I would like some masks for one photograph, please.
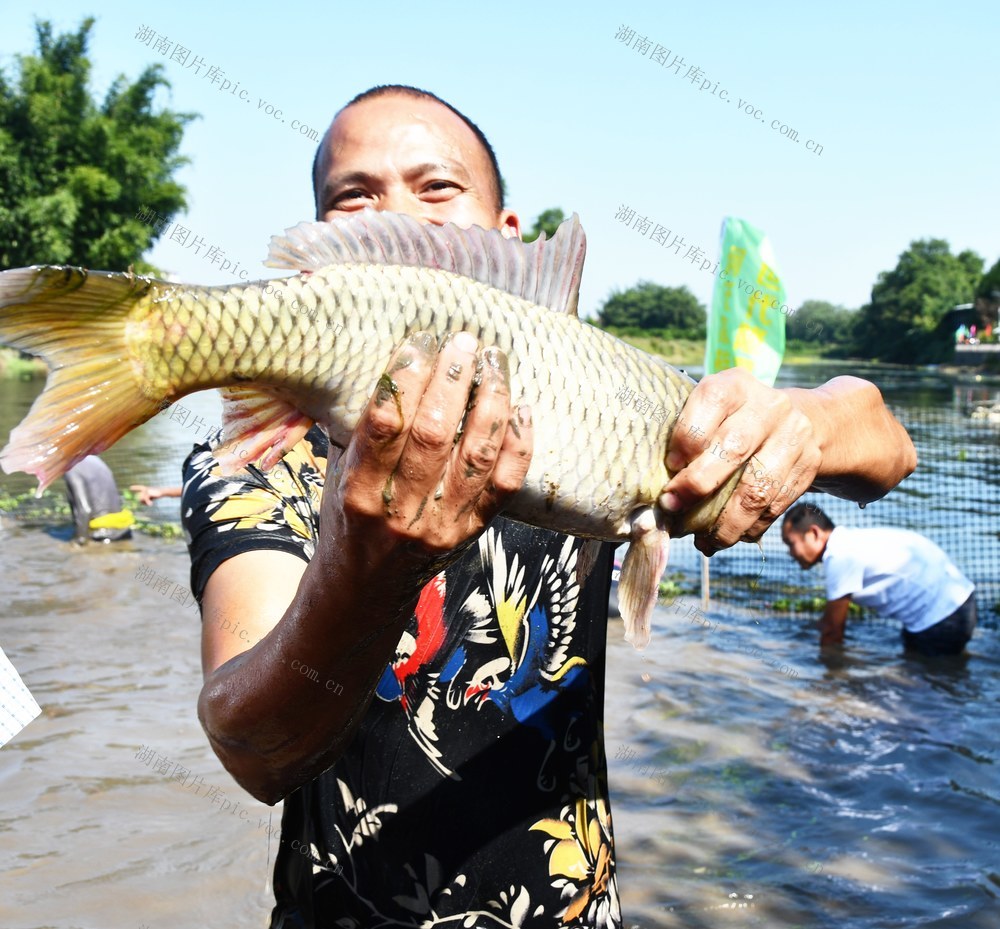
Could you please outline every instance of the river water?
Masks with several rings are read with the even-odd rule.
[[[746,603],[713,600],[706,623],[688,618],[696,600],[685,598],[657,613],[652,643],[641,658],[622,640],[620,622],[610,622],[606,733],[621,893],[626,925],[648,927],[945,927],[983,929],[1000,927],[1000,644],[995,623],[984,623],[961,660],[927,662],[902,658],[895,628],[876,622],[854,624],[849,647],[838,661],[819,661],[814,627],[745,610]],[[0,929],[74,929],[80,927],[264,926],[269,904],[268,881],[280,816],[236,787],[208,748],[194,711],[201,680],[197,612],[183,603],[189,567],[183,543],[141,535],[115,547],[72,547],[65,527],[0,516],[0,641],[44,712],[0,752]],[[218,404],[208,395],[183,401],[190,416],[161,414],[106,456],[121,482],[171,482],[195,432],[218,423]],[[951,406],[962,389],[932,375],[896,373],[882,384],[896,407]],[[0,381],[0,436],[20,419],[40,385]],[[826,371],[792,369],[796,383],[815,383]],[[955,505],[982,494],[972,485],[958,488]],[[17,476],[0,482],[8,494],[31,483]],[[160,501],[155,510],[176,519],[176,501]],[[997,390],[972,386],[985,401]],[[994,494],[991,526],[1000,523]],[[928,506],[928,521],[942,519]]]

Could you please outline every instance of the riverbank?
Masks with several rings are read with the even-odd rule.
[[[618,336],[625,342],[645,352],[663,357],[672,365],[683,368],[703,366],[705,340],[681,339],[666,339],[656,336]],[[48,367],[41,359],[22,356],[18,350],[0,346],[0,378],[11,378],[27,380],[38,378],[44,379],[48,372]],[[827,358],[818,350],[787,347],[782,363],[787,366],[797,366],[815,364],[830,366],[854,367],[860,359],[839,359]],[[984,383],[1000,382],[1000,373],[987,367],[979,369],[965,365],[939,365],[934,368],[942,374],[961,377],[973,376]],[[885,365],[903,370],[907,366]]]
[[[32,379],[37,377],[44,378],[48,372],[48,367],[41,359],[33,357],[24,357],[18,350],[0,346],[0,378]]]
[[[683,367],[701,366],[704,361],[704,341],[687,339],[665,339],[657,337],[621,337],[624,341],[645,352],[663,357],[674,366]],[[44,378],[48,371],[46,364],[38,358],[24,358],[18,350],[0,346],[0,377],[24,379]],[[784,360],[785,364],[794,365],[827,361],[819,353],[789,350]]]
[[[674,366],[683,367],[703,366],[705,355],[705,341],[701,339],[667,339],[657,336],[635,336],[614,334],[623,341],[647,353],[661,356]],[[815,363],[854,365],[856,361],[826,359],[822,353],[814,349],[802,349],[794,347],[786,347],[783,364],[790,365],[817,364]]]

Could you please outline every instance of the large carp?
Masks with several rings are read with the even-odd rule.
[[[275,281],[212,287],[168,283],[136,275],[42,266],[0,272],[0,341],[43,357],[51,368],[46,387],[0,454],[2,468],[35,474],[43,488],[89,454],[101,452],[170,403],[196,390],[225,387],[224,435],[216,454],[224,473],[233,473],[250,461],[267,470],[318,421],[333,442],[345,446],[395,346],[409,333],[466,330],[509,356],[512,401],[531,404],[536,446],[526,481],[507,507],[507,514],[526,523],[592,539],[630,541],[618,590],[629,641],[643,646],[672,535],[710,531],[739,478],[738,472],[716,495],[677,517],[656,508],[657,497],[670,477],[664,462],[670,434],[694,382],[684,373],[575,318],[586,240],[576,215],[563,224],[552,239],[526,244],[491,230],[422,224],[407,216],[369,211],[332,223],[303,223],[272,240],[269,265],[297,270],[297,275]]]

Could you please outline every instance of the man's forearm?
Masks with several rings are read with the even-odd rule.
[[[845,596],[827,603],[820,621],[820,647],[842,644],[844,638],[844,633],[851,600],[851,596]]]
[[[336,550],[328,556],[319,551],[302,576],[297,595],[277,625],[256,645],[222,665],[206,681],[199,702],[199,715],[214,749],[230,773],[248,791],[265,802],[274,803],[333,764],[349,744],[371,700],[379,679],[391,661],[406,621],[410,617],[421,587],[420,564],[401,565],[400,555],[373,561]]]
[[[842,644],[844,637],[844,623],[839,623],[831,620],[824,616],[820,622],[820,647],[831,645]]]
[[[822,461],[813,484],[813,489],[862,503],[871,502],[883,496],[915,469],[917,462],[916,451],[906,431],[886,407],[878,389],[872,383],[850,376],[836,378],[813,390],[790,388],[786,391],[795,406],[808,416],[817,432],[823,450]]]
[[[228,602],[264,615],[265,636],[251,649],[215,669],[204,685],[198,713],[218,755],[232,775],[256,797],[272,803],[328,768],[349,745],[425,584],[473,543],[522,484],[530,463],[534,435],[529,407],[511,408],[507,357],[493,347],[480,350],[474,335],[458,332],[439,343],[427,333],[413,333],[396,349],[342,455],[329,455],[316,552],[292,592],[287,584],[273,602],[253,603],[254,591],[262,598],[280,587],[249,576],[246,588],[213,585],[219,571],[208,580],[208,615],[223,616]],[[267,619],[281,610],[282,617],[273,628]],[[478,376],[474,403],[468,399]]]

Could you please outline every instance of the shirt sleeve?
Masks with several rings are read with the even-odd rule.
[[[862,559],[841,552],[831,553],[827,553],[823,560],[825,572],[826,592],[828,601],[836,600],[848,595],[855,595],[864,588],[864,573],[865,567]]]
[[[195,447],[183,465],[182,519],[191,558],[191,589],[200,603],[209,576],[226,560],[248,551],[271,550],[288,552],[308,561],[314,552],[328,447],[326,437],[316,427],[267,473],[251,465],[228,478],[222,475],[210,446],[204,443]]]

